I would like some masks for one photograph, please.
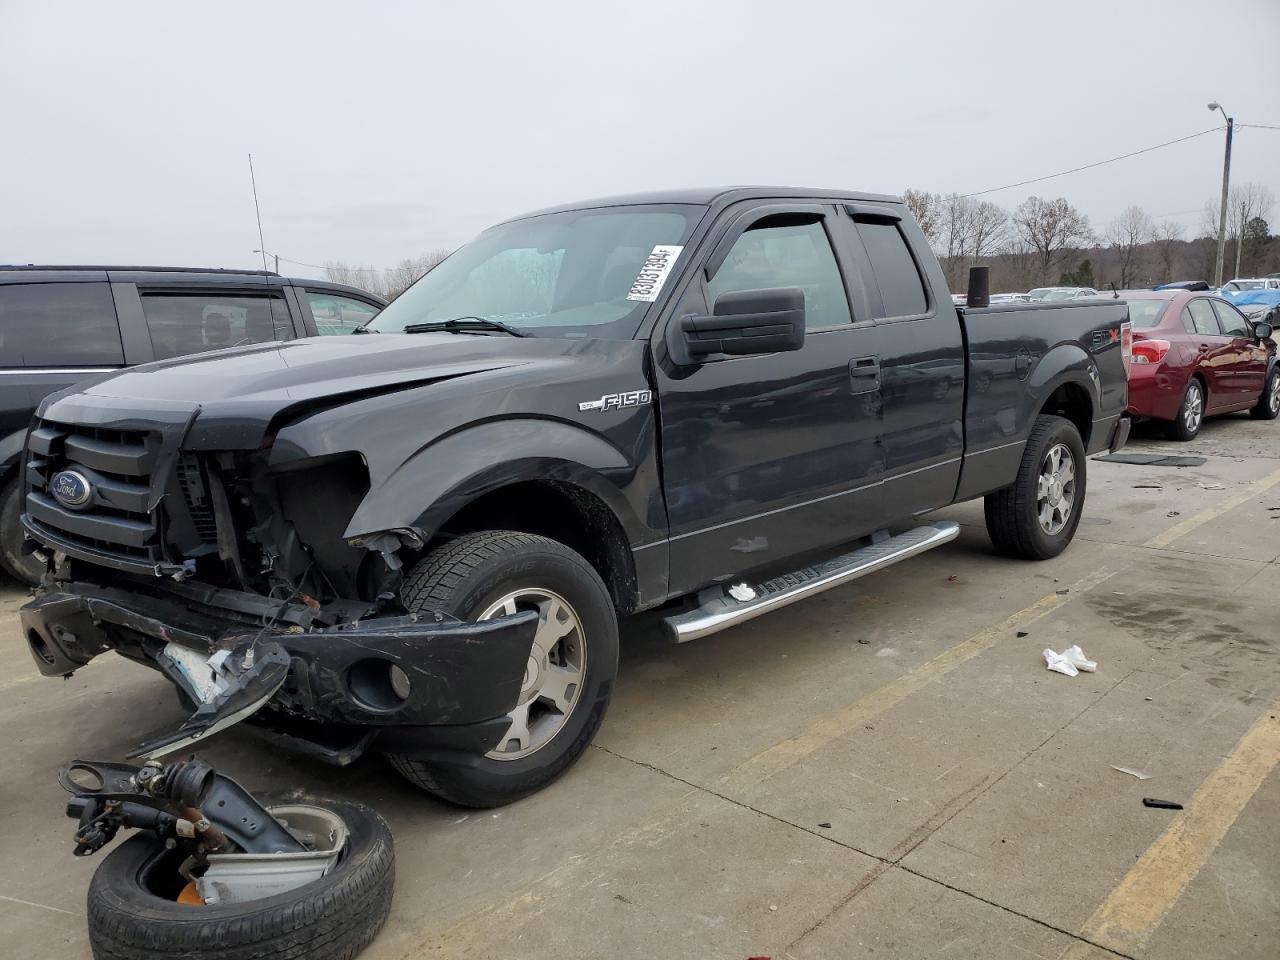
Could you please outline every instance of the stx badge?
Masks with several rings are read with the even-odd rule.
[[[595,411],[604,412],[643,405],[651,402],[652,394],[650,390],[638,390],[619,393],[607,394],[596,400],[580,402],[578,408],[580,412]]]

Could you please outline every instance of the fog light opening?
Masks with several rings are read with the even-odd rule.
[[[28,642],[30,647],[33,652],[39,659],[48,664],[55,664],[55,657],[50,647],[43,637],[34,629],[29,629],[27,635]]]
[[[404,704],[410,692],[410,682],[406,673],[396,664],[380,658],[370,658],[356,662],[350,667],[348,673],[348,688],[353,699],[367,709],[380,712],[396,710]]]

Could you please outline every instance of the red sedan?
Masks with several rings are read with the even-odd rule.
[[[1236,307],[1220,297],[1196,291],[1121,291],[1120,298],[1128,301],[1134,341],[1129,376],[1129,410],[1132,416],[1167,421],[1170,437],[1187,441],[1196,436],[1205,417],[1249,409],[1257,419],[1275,419],[1280,412],[1280,370],[1270,324],[1250,322]]]

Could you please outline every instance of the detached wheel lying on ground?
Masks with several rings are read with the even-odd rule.
[[[242,903],[208,904],[177,902],[187,882],[178,872],[186,853],[168,849],[152,832],[139,832],[107,854],[91,880],[87,900],[90,943],[95,960],[264,960],[271,957],[316,960],[349,960],[367,946],[387,919],[394,885],[394,852],[390,828],[375,811],[360,804],[329,800],[263,797],[265,806],[302,804],[319,807],[341,818],[347,830],[347,842],[337,862],[325,876],[285,893]]]
[[[1003,555],[1023,559],[1042,560],[1058,556],[1071,541],[1079,523],[1086,492],[1086,456],[1079,432],[1072,422],[1057,416],[1041,416],[1036,420],[1026,444],[1017,477],[1013,484],[986,497],[984,503],[986,525],[995,549]]]
[[[408,572],[402,590],[403,603],[413,612],[440,611],[467,621],[481,621],[526,610],[537,610],[540,616],[523,688],[503,738],[489,753],[454,763],[387,754],[393,766],[411,782],[451,802],[470,807],[492,807],[517,800],[549,784],[571,766],[589,744],[605,714],[617,671],[618,624],[611,596],[596,570],[574,550],[546,537],[508,531],[487,531],[464,535],[427,555]]]
[[[1193,376],[1188,383],[1177,419],[1168,424],[1167,431],[1171,439],[1182,441],[1190,441],[1198,435],[1204,419],[1205,399],[1204,386]]]
[[[1257,404],[1249,411],[1254,419],[1273,420],[1280,416],[1280,364],[1270,371]]]

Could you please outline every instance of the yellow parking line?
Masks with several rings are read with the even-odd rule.
[[[1151,548],[1159,548],[1164,547],[1207,522],[1216,518],[1266,491],[1280,483],[1280,468],[1270,474],[1246,486],[1236,493],[1219,501],[1212,506],[1174,525],[1159,535],[1148,540],[1143,546]]]
[[[1261,715],[1228,756],[1196,791],[1184,810],[1180,812],[1083,926],[1079,934],[1094,944],[1127,953],[1143,945],[1201,869],[1264,780],[1280,762],[1280,699]],[[1064,953],[1062,960],[1082,955],[1083,944],[1077,944]]]
[[[778,743],[740,763],[720,779],[720,785],[730,789],[770,777],[833,741],[865,724],[871,718],[889,709],[924,687],[1007,638],[1015,631],[1040,619],[1070,601],[1074,595],[1085,592],[1112,577],[1117,571],[1101,568],[1071,585],[1067,590],[1045,596],[1002,621],[955,645],[896,679],[856,700],[834,713],[820,719],[796,736]]]

